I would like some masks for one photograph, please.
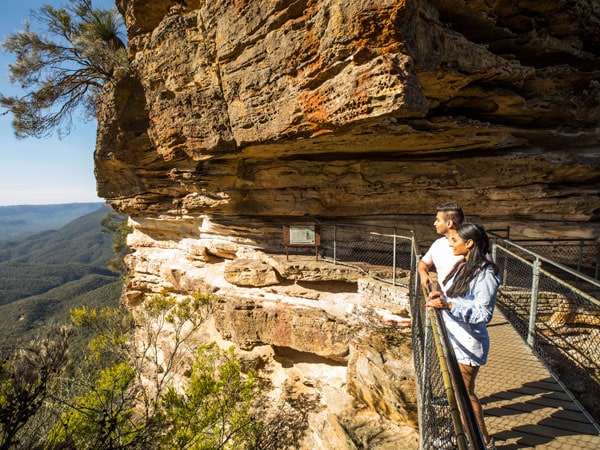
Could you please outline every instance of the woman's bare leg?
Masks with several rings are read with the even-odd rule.
[[[472,366],[461,364],[459,363],[460,370],[473,408],[476,420],[478,424],[484,440],[487,445],[491,440],[484,421],[482,406],[478,398],[475,394],[475,381],[479,370],[479,366]]]

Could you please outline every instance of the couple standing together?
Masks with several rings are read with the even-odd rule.
[[[500,283],[496,266],[492,261],[489,245],[489,239],[483,227],[472,223],[463,223],[464,215],[461,207],[453,203],[438,204],[434,225],[438,234],[443,235],[434,242],[419,262],[418,270],[422,286],[432,288],[434,283],[429,274],[429,270],[435,265],[438,287],[430,292],[426,306],[442,310],[442,316],[480,429],[487,449],[496,449],[494,439],[489,436],[485,425],[481,403],[475,394],[475,380],[481,365],[486,363],[490,345],[489,336],[486,325],[491,320]]]

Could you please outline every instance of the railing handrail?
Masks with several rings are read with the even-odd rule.
[[[459,450],[466,450],[470,448],[476,450],[484,450],[485,446],[481,431],[476,421],[474,411],[452,347],[450,344],[444,321],[441,316],[441,312],[432,308],[427,308],[440,366],[450,408],[451,417]],[[415,276],[415,285],[419,285],[419,274],[416,268],[421,255],[419,245],[413,230],[413,240],[412,249],[415,266],[411,268]],[[426,288],[421,287],[421,292],[424,300],[428,297]],[[413,294],[417,296],[418,289]]]
[[[520,238],[518,239],[511,239],[512,242],[545,242],[549,243],[564,242],[579,242],[594,241],[593,245],[600,245],[595,238]]]
[[[477,450],[484,449],[485,445],[478,425],[475,418],[475,414],[453,349],[450,343],[445,325],[440,310],[428,308],[429,317],[437,350],[451,414],[456,436],[458,448],[462,450],[471,448]],[[427,295],[426,289],[422,288],[423,296]]]
[[[585,410],[588,406],[599,412],[596,405],[589,398],[596,398],[600,389],[600,384],[595,376],[600,368],[597,358],[597,349],[600,342],[597,335],[585,331],[591,327],[595,327],[600,305],[594,286],[600,286],[598,281],[509,240],[494,239],[493,252],[497,250],[499,255],[495,260],[500,260],[504,271],[502,294],[498,299],[500,306],[504,308],[510,322],[524,339],[529,347],[545,365],[569,396],[574,401],[597,430],[600,429],[593,416]],[[580,341],[571,339],[574,334],[586,337]],[[574,386],[579,393],[579,400],[571,390]],[[564,384],[559,377],[564,374],[566,376]],[[543,269],[542,260],[549,269]],[[595,256],[600,263],[600,253]],[[585,288],[580,281],[586,281]],[[575,276],[575,281],[570,280],[571,276]],[[562,269],[560,273],[553,268]],[[546,295],[551,292],[557,295]],[[517,270],[523,265],[523,270]]]
[[[539,272],[567,287],[580,296],[593,303],[600,306],[600,300],[599,300],[568,282],[561,278],[542,268],[538,268]],[[505,252],[514,258],[529,266],[533,268],[535,264],[509,250],[501,245],[496,243],[495,246],[502,249]],[[591,284],[600,285],[595,283]]]
[[[589,283],[597,287],[600,287],[600,281],[586,275],[565,265],[552,260],[528,249],[518,244],[513,241],[506,239],[502,239],[505,243],[517,248],[522,251],[526,253],[539,260],[554,266]]]

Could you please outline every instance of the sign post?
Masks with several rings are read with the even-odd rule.
[[[315,247],[315,256],[318,261],[318,248],[320,244],[320,236],[316,225],[310,225],[302,224],[300,225],[291,225],[283,227],[283,242],[286,249],[286,260],[289,260],[288,247]]]

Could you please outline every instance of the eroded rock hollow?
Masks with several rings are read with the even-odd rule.
[[[215,331],[248,351],[265,345],[295,370],[296,386],[312,386],[324,399],[332,386],[349,394],[339,406],[324,402],[320,418],[311,424],[315,436],[327,429],[332,448],[338,445],[345,418],[333,426],[329,416],[344,417],[353,402],[404,430],[393,434],[414,443],[415,411],[412,401],[384,403],[367,386],[390,367],[366,370],[361,358],[371,361],[391,350],[366,332],[356,338],[356,325],[365,308],[359,275],[320,268],[317,278],[304,279],[314,266],[294,277],[269,250],[281,242],[283,224],[321,219],[393,225],[415,230],[425,242],[433,238],[431,223],[435,205],[446,200],[461,203],[468,217],[489,227],[511,227],[511,236],[598,238],[600,226],[600,4],[593,0],[531,2],[438,0],[375,1],[339,0],[224,1],[116,0],[126,23],[131,64],[128,75],[104,90],[95,158],[98,193],[117,210],[129,215],[135,230],[130,239],[132,273],[125,296],[132,307],[149,293],[168,289],[183,295],[200,289],[227,295],[222,315],[215,319]],[[333,379],[327,386],[307,380],[306,353],[322,359]]]

